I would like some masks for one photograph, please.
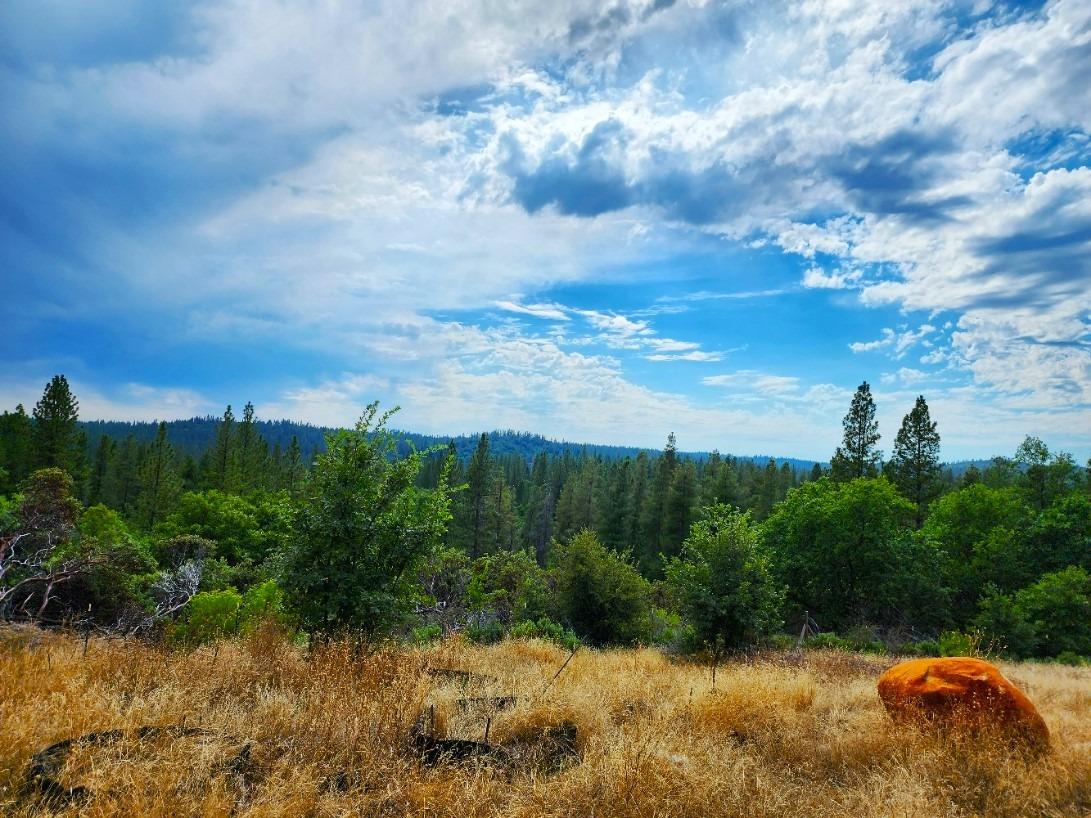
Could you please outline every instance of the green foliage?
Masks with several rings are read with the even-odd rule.
[[[171,635],[175,642],[191,646],[202,644],[237,633],[240,626],[242,597],[236,589],[230,589],[199,593],[191,599],[185,610],[185,616],[173,626]]]
[[[858,388],[853,398],[849,411],[843,419],[843,443],[836,450],[831,460],[831,472],[834,480],[842,481],[875,476],[878,472],[878,465],[881,460],[881,453],[874,447],[880,438],[876,416],[876,409],[869,385],[865,380]]]
[[[902,493],[913,502],[916,508],[916,526],[920,528],[927,505],[934,497],[938,489],[940,439],[936,428],[937,424],[931,418],[927,404],[923,396],[919,396],[913,409],[904,419],[896,438],[894,450],[889,464],[892,480]]]
[[[702,644],[717,655],[751,646],[781,625],[779,615],[783,600],[783,591],[774,580],[767,555],[760,546],[757,534],[748,515],[721,505],[704,509],[704,518],[693,525],[683,545],[682,555],[669,560],[665,568],[667,584],[684,617],[693,627]]]
[[[969,656],[984,656],[988,651],[982,647],[985,643],[982,633],[975,631],[965,632],[957,630],[950,630],[942,633],[938,640],[939,655],[946,657]]]
[[[556,601],[561,614],[576,633],[593,645],[630,644],[646,641],[649,635],[649,585],[623,555],[605,548],[593,531],[586,530],[577,534],[566,544],[554,546]]]
[[[1025,534],[1032,513],[1017,490],[1010,488],[992,488],[983,484],[973,484],[950,493],[934,502],[921,533],[940,553],[943,581],[953,592],[952,605],[955,622],[967,624],[975,613],[981,589],[990,582],[1002,591],[1011,591],[1027,583],[1034,575],[1027,559]]]
[[[804,641],[804,646],[809,649],[824,649],[839,650],[845,652],[858,652],[882,655],[887,652],[886,646],[882,641],[871,638],[870,634],[865,633],[842,636],[832,632],[824,632],[809,637]]]
[[[330,436],[327,453],[318,459],[307,493],[294,519],[293,536],[283,564],[283,585],[288,603],[306,629],[324,633],[351,630],[366,636],[379,634],[404,620],[417,591],[413,581],[424,558],[441,544],[450,515],[446,478],[430,493],[415,486],[423,455],[414,452],[403,458],[395,458],[396,438],[385,428],[390,413],[379,416],[377,403],[369,406],[354,430]]]
[[[246,498],[216,490],[188,492],[182,496],[173,512],[156,529],[157,535],[164,540],[184,535],[194,535],[216,543],[216,554],[233,565],[248,559],[259,563],[271,553],[282,548],[287,541],[291,528],[292,505],[286,495],[259,493]]]
[[[572,631],[544,616],[536,620],[528,620],[515,624],[509,631],[510,636],[516,638],[536,638],[551,641],[571,651],[575,650],[580,644],[579,637]]]
[[[80,516],[77,524],[78,530],[82,538],[104,542],[117,542],[131,538],[131,534],[120,514],[102,504],[97,504],[84,510]]]
[[[81,460],[82,450],[78,426],[78,403],[71,391],[64,375],[55,375],[47,385],[41,398],[33,409],[33,436],[36,464],[41,468],[59,468],[76,477]]]
[[[1004,654],[1013,658],[1025,658],[1035,654],[1037,643],[1037,636],[1034,625],[1028,622],[1024,613],[1017,605],[1013,596],[1000,593],[996,586],[990,586],[979,603],[979,612],[974,621],[975,626],[991,644]]]
[[[435,642],[442,638],[443,634],[443,629],[441,625],[433,623],[433,624],[419,626],[412,629],[411,634],[411,641],[416,644],[421,645],[426,645]]]
[[[1036,636],[1036,651],[1038,655],[1055,656],[1068,652],[1091,656],[1091,575],[1080,567],[1072,566],[1060,571],[1044,575],[1038,582],[1017,592],[1015,596],[1015,608],[1033,628]]]
[[[516,622],[535,619],[544,615],[548,604],[548,593],[544,572],[528,552],[499,552],[479,558],[472,563],[470,580],[466,589],[467,605],[472,611],[490,611],[504,628]]]
[[[945,597],[938,582],[938,555],[928,542],[913,535],[909,525],[914,509],[885,478],[859,479],[841,484],[825,478],[795,487],[763,526],[764,538],[771,550],[779,582],[788,588],[788,620],[796,621],[808,610],[824,629],[844,630],[855,625],[886,627],[912,622],[922,627],[942,623],[946,613]]]
[[[17,516],[19,529],[30,534],[38,548],[55,546],[71,539],[75,535],[77,521],[82,511],[80,503],[73,495],[73,481],[68,473],[58,468],[47,468],[34,471],[25,483]]]
[[[288,625],[289,619],[284,607],[284,594],[274,581],[267,581],[248,590],[244,595],[233,588],[202,592],[193,597],[184,610],[184,615],[171,627],[171,637],[177,643],[192,646],[239,634],[249,633],[264,622],[273,622],[283,625]]]
[[[23,406],[19,403],[13,412],[4,411],[0,416],[0,495],[14,493],[31,471],[37,458],[34,447],[34,428],[31,418],[27,415]]]
[[[161,421],[155,439],[146,452],[138,473],[140,486],[137,508],[138,519],[145,530],[151,530],[169,511],[174,505],[182,489],[182,482],[176,470],[174,450],[167,438],[167,424]]]

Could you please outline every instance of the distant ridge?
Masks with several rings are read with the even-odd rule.
[[[537,434],[508,430],[489,431],[490,451],[493,456],[520,455],[530,463],[539,452],[545,452],[551,457],[562,457],[566,452],[576,457],[585,452],[591,456],[611,460],[637,456],[642,451],[655,455],[660,449],[558,441]],[[255,425],[271,448],[279,444],[282,450],[287,448],[293,436],[297,437],[303,453],[325,450],[325,436],[338,430],[285,420],[270,421],[258,420]],[[212,444],[221,418],[213,416],[167,421],[169,439],[176,449],[186,454],[197,455]],[[89,447],[93,447],[103,434],[118,441],[132,434],[138,442],[149,442],[154,438],[158,423],[153,421],[82,421],[81,426],[86,434]],[[419,449],[435,446],[446,446],[453,440],[460,459],[469,459],[477,445],[480,433],[451,436],[430,435],[396,430],[404,441]],[[736,458],[765,464],[771,457],[779,464],[788,462],[794,470],[811,469],[816,461],[805,459],[767,455],[732,455]],[[680,450],[679,455],[684,458],[705,459],[711,452]]]

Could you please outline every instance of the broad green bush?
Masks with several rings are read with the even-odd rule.
[[[624,645],[647,642],[650,636],[650,584],[640,575],[626,557],[605,547],[592,530],[584,530],[574,536],[568,543],[555,545],[554,551],[557,603],[562,616],[582,638],[594,645]]]
[[[513,626],[509,632],[510,636],[517,638],[537,638],[551,641],[569,650],[575,650],[580,644],[580,639],[574,632],[546,617],[542,617],[535,621],[523,621]]]

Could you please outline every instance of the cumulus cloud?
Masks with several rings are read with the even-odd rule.
[[[552,410],[593,439],[655,423],[643,401],[692,423],[740,424],[802,444],[810,433],[784,416],[712,414],[685,386],[638,383],[636,369],[693,371],[740,348],[732,321],[666,325],[671,309],[703,310],[803,293],[814,305],[855,303],[882,315],[850,350],[916,361],[889,374],[892,391],[942,371],[949,380],[936,399],[970,441],[984,416],[997,434],[1018,434],[1049,415],[1083,446],[1091,395],[1091,7],[1078,0],[1054,0],[1035,10],[954,0],[742,4],[525,0],[502,7],[474,1],[298,6],[273,0],[162,7],[117,0],[78,10],[61,0],[13,0],[0,10],[4,54],[0,84],[12,123],[0,136],[0,253],[7,295],[0,316],[20,348],[67,336],[38,327],[131,322],[134,338],[175,344],[269,345],[300,358],[263,405],[324,422],[343,416],[370,390],[423,406],[417,419],[440,430],[440,407],[479,427],[484,404],[496,424],[538,429]],[[797,283],[736,282],[738,258],[721,255],[690,284],[643,307],[634,298],[568,296],[590,280],[630,296],[635,284],[671,277],[674,259],[725,249],[785,255],[800,262]],[[703,380],[747,399],[834,411],[847,386],[797,360],[764,373],[765,363],[739,361],[740,369]],[[149,413],[201,405],[200,394],[122,392],[99,402],[107,412],[144,400]],[[501,337],[487,323],[497,310],[517,326]],[[547,335],[525,329],[548,321]],[[86,382],[87,395],[110,391]]]

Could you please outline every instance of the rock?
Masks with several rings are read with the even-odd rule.
[[[965,657],[917,659],[901,663],[887,670],[878,681],[878,693],[886,709],[896,721],[930,723],[947,728],[962,727],[972,729],[997,728],[1035,745],[1045,747],[1049,740],[1048,728],[1030,700],[991,664],[980,659]]]

